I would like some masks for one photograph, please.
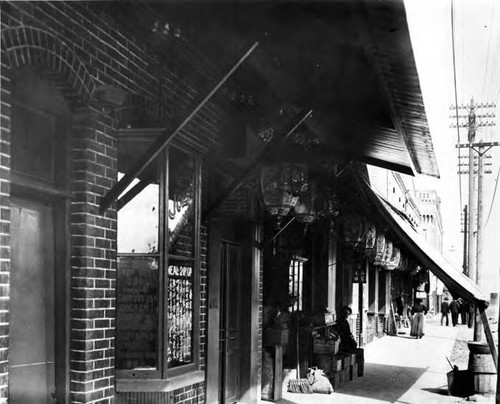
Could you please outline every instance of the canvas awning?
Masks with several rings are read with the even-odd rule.
[[[391,231],[396,235],[399,240],[425,268],[427,268],[434,274],[451,290],[462,297],[473,302],[483,304],[488,301],[487,296],[480,290],[478,286],[425,241],[421,235],[417,233],[413,227],[403,215],[400,211],[395,208],[374,190],[370,186],[365,180],[357,177],[359,186],[370,202],[387,224]]]

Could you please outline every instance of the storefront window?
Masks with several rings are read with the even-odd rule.
[[[168,345],[167,364],[168,368],[173,368],[191,363],[193,359],[192,351],[193,345],[192,337],[193,325],[193,269],[191,265],[187,263],[183,263],[175,264],[171,262],[168,267],[168,323],[169,327],[168,334]]]
[[[136,179],[124,193],[126,194],[134,189],[143,189],[139,193],[118,211],[117,247],[118,251],[116,351],[116,368],[129,370],[138,369],[158,370],[159,328],[159,229],[160,177],[156,166],[152,171],[153,175],[145,179]],[[124,175],[120,172],[119,179]]]
[[[117,285],[117,321],[116,344],[116,365],[118,369],[156,369],[158,365],[158,331],[159,319],[158,312],[159,278],[157,257],[121,256],[118,260],[119,275]]]
[[[289,266],[289,283],[288,281],[289,289],[289,295],[296,298],[295,302],[293,306],[293,311],[299,311],[303,310],[303,271],[305,259],[301,257],[293,256]]]
[[[194,314],[193,297],[194,293],[193,270],[195,262],[196,232],[195,190],[196,174],[196,162],[195,157],[184,151],[178,149],[170,153],[168,165],[168,213],[167,217],[168,229],[168,309],[168,341],[167,366],[170,370],[193,362],[193,338]]]
[[[196,347],[198,343],[197,304],[198,291],[196,279],[199,263],[197,251],[199,234],[198,191],[200,187],[197,181],[199,166],[196,155],[170,147],[154,164],[121,195],[118,202],[118,231],[117,242],[118,254],[117,287],[116,364],[119,378],[166,379],[170,368],[177,374],[197,367]],[[125,153],[131,148],[122,145],[119,149]]]

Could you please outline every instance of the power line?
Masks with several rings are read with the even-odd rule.
[[[454,81],[454,85],[455,105],[456,113],[457,135],[457,143],[460,144],[459,120],[458,103],[457,89],[456,70],[455,50],[454,17],[454,0],[451,0],[451,23],[452,45],[453,71]],[[462,191],[461,176],[459,173],[459,192],[460,208],[461,210],[463,205],[462,202]],[[460,149],[457,149],[457,158],[460,159]]]
[[[486,227],[489,221],[492,211],[494,204],[497,188],[500,175],[500,166],[499,166],[496,179],[494,191],[490,207],[487,220],[486,221],[485,227]]]
[[[484,92],[486,84],[486,80],[489,68],[490,47],[491,43],[491,36],[493,29],[492,24],[493,26],[493,18],[495,10],[495,5],[496,1],[493,1],[493,7],[490,16],[490,20],[488,38],[488,42],[486,58],[485,69],[483,77],[483,82],[481,94],[484,94]]]

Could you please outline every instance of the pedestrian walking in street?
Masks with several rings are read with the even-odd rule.
[[[452,323],[454,327],[457,325],[458,321],[458,317],[460,309],[459,304],[456,300],[452,300],[450,304],[449,305],[449,309],[451,313]]]
[[[443,323],[443,320],[446,319],[446,326],[449,326],[449,308],[448,299],[446,296],[441,304],[441,320],[440,322],[442,327]]]
[[[416,304],[413,306],[412,311],[413,316],[411,328],[410,335],[416,337],[417,339],[421,338],[425,335],[424,332],[424,325],[425,319],[424,315],[427,314],[427,306],[423,305],[421,299],[416,299]]]

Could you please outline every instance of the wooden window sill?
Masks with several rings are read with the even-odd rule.
[[[197,370],[177,376],[171,377],[168,379],[116,379],[116,392],[168,392],[176,390],[183,387],[202,382],[205,380],[205,371]]]

